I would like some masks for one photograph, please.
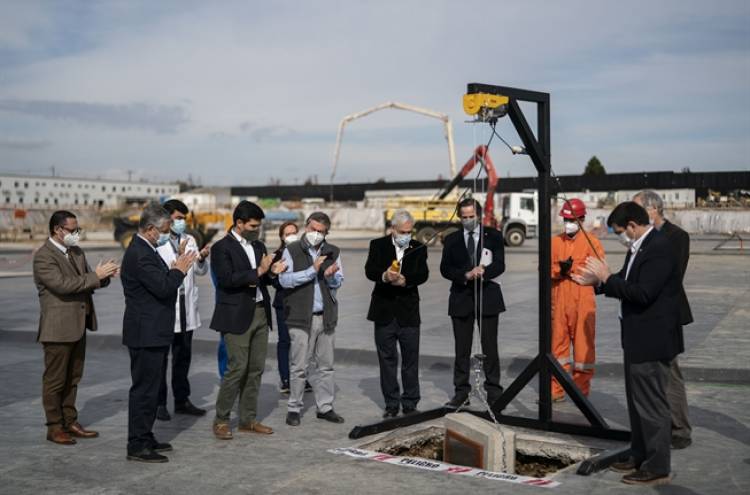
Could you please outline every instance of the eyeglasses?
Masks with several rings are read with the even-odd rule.
[[[74,230],[69,230],[64,227],[61,226],[60,228],[66,232],[67,232],[71,234],[80,234],[82,233],[82,229],[81,228],[77,228]]]

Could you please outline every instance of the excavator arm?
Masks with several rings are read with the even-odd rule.
[[[438,199],[445,199],[451,191],[457,187],[468,175],[474,168],[478,161],[484,168],[487,175],[487,186],[486,197],[482,219],[483,225],[495,228],[497,227],[497,221],[494,214],[494,199],[495,191],[497,187],[498,179],[495,168],[486,145],[480,145],[475,150],[471,157],[464,165],[459,172],[445,187],[438,196]]]

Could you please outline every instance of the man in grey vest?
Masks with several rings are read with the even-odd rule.
[[[334,423],[343,423],[344,419],[333,410],[334,390],[334,337],[338,316],[338,307],[336,292],[343,282],[343,277],[339,248],[324,241],[330,229],[330,219],[324,212],[314,212],[306,219],[305,232],[301,240],[288,244],[282,258],[288,269],[279,275],[279,282],[287,291],[284,302],[284,311],[291,339],[290,358],[290,392],[286,422],[290,426],[299,426],[306,378],[312,386],[317,409],[317,417]],[[308,369],[312,360],[313,366],[308,376]]]

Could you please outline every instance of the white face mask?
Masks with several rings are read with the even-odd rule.
[[[284,243],[287,244],[298,241],[298,237],[297,234],[288,234],[284,239]]]
[[[632,244],[633,241],[628,237],[626,232],[624,231],[619,234],[619,242],[625,246],[626,247],[630,248]]]
[[[80,235],[79,231],[74,233],[66,233],[63,239],[63,244],[68,247],[73,247],[78,245],[80,239]]]
[[[474,218],[470,218],[462,219],[461,222],[465,230],[470,231],[471,231],[475,230],[478,224],[478,220],[477,217],[472,217]]]
[[[575,234],[579,231],[579,227],[578,223],[574,222],[564,222],[564,229],[566,234],[571,236]]]
[[[186,223],[185,219],[177,219],[172,222],[171,229],[175,234],[180,235],[184,233],[186,229]]]
[[[394,234],[393,238],[396,245],[401,248],[404,248],[408,246],[411,240],[411,234]]]
[[[162,246],[169,242],[170,235],[169,233],[165,233],[159,232],[159,237],[157,241],[157,246]]]
[[[325,235],[319,232],[315,231],[305,232],[305,238],[308,243],[312,246],[317,246],[325,239]]]

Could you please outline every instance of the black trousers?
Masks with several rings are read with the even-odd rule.
[[[164,361],[169,350],[169,346],[158,347],[130,348],[132,386],[129,392],[128,417],[128,453],[136,453],[145,448],[153,446],[156,441],[153,436],[152,429],[155,422],[161,376]]]
[[[193,331],[184,331],[186,332],[175,333],[171,347],[172,361],[171,387],[175,404],[181,404],[188,400],[190,393],[190,387],[188,376],[191,360],[191,352]],[[159,398],[158,405],[162,406],[166,405],[167,399],[167,370],[169,358],[168,352],[162,367],[162,379],[159,391]]]
[[[669,362],[655,361],[640,363],[632,363],[625,357],[626,394],[631,428],[631,447],[633,457],[642,470],[661,475],[668,475],[670,470],[671,417],[667,395],[669,376]]]
[[[420,399],[420,392],[418,370],[420,330],[419,326],[401,327],[395,318],[389,324],[385,325],[375,324],[375,342],[379,361],[381,389],[384,397],[386,408],[398,410],[400,405],[404,409],[415,409]],[[398,379],[398,362],[399,358],[397,344],[401,351],[401,377],[403,389],[401,394]]]
[[[471,391],[470,378],[470,360],[471,356],[474,330],[474,314],[464,317],[452,317],[453,330],[455,342],[454,383],[456,397],[463,399],[467,397]],[[500,370],[497,339],[498,327],[498,315],[484,315],[481,320],[481,343],[482,353],[486,356],[484,363],[485,380],[484,384],[488,401],[490,405],[499,398],[503,390],[500,384]]]

